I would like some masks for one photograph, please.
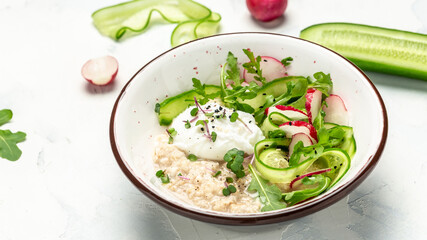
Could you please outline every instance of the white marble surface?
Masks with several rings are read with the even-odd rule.
[[[108,129],[112,106],[122,87],[137,70],[155,56],[170,48],[169,37],[174,25],[155,25],[143,34],[119,43],[102,36],[92,26],[90,14],[101,7],[120,2],[116,0],[93,1],[75,0],[0,0],[0,109],[9,108],[14,112],[13,121],[7,126],[14,131],[20,130],[28,133],[27,140],[19,145],[23,151],[21,159],[14,163],[0,158],[0,239],[127,239],[380,239],[427,239],[426,221],[427,209],[425,205],[427,178],[426,158],[423,154],[427,145],[425,137],[427,130],[427,82],[373,73],[368,74],[383,96],[389,115],[389,138],[381,160],[371,175],[354,191],[344,199],[324,210],[296,220],[264,226],[246,227],[221,226],[195,221],[167,211],[145,197],[131,184],[118,167],[110,149]],[[243,0],[201,1],[223,16],[221,32],[248,31],[266,31],[298,36],[300,30],[312,24],[330,21],[355,22],[403,29],[427,34],[427,0],[363,0],[355,1],[333,0],[290,0],[285,17],[272,24],[260,24],[252,20]],[[111,53],[119,60],[120,68],[115,84],[104,88],[89,86],[80,75],[80,68],[87,59]]]

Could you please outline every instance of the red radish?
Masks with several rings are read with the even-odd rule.
[[[260,67],[262,71],[263,76],[267,82],[271,81],[275,79],[287,76],[287,72],[286,68],[278,59],[271,57],[266,56],[262,56],[261,58]],[[254,79],[254,77],[257,74],[248,73],[245,68],[243,73],[243,77],[248,84],[249,82],[256,81],[258,85],[262,84]]]
[[[278,127],[285,132],[287,138],[292,138],[292,136],[298,133],[303,133],[309,136],[315,140],[317,141],[317,132],[313,125],[303,121],[292,121],[284,123]]]
[[[279,17],[283,14],[286,9],[287,5],[287,0],[246,0],[247,7],[254,18],[260,21],[266,22],[271,21]]]
[[[292,139],[289,145],[289,156],[293,156],[292,155],[294,148],[294,146],[300,141],[302,141],[304,147],[308,146],[313,145],[313,142],[309,136],[303,133],[297,133],[292,136]],[[300,161],[302,161],[306,159],[306,157],[302,155]]]
[[[318,90],[314,89],[309,89],[307,90],[305,108],[306,108],[307,114],[309,118],[309,122],[312,123],[319,113],[321,105],[322,99],[322,92]]]
[[[304,120],[308,119],[308,118],[307,114],[302,111],[291,106],[278,105],[276,106],[270,107],[265,110],[265,115],[269,116],[268,115],[273,112],[277,112],[281,113],[287,117],[293,120]]]
[[[86,80],[95,85],[106,85],[112,82],[115,78],[117,74],[118,70],[118,62],[115,57],[109,56],[105,56],[101,57],[88,60],[83,66],[81,70],[81,74]]]
[[[327,106],[323,106],[323,110],[325,113],[325,119],[324,117],[325,122],[336,123],[334,124],[343,125],[348,125],[348,118],[349,118],[347,109],[346,108],[343,100],[337,95],[331,94],[330,96],[325,99]]]

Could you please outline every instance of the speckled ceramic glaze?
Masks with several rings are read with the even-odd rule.
[[[387,134],[387,115],[382,99],[375,87],[365,74],[349,61],[331,50],[307,41],[284,35],[264,33],[235,33],[214,36],[187,43],[163,53],[141,68],[124,87],[115,103],[110,122],[110,139],[113,152],[122,170],[137,188],[154,201],[174,212],[199,220],[222,224],[248,225],[272,223],[301,217],[322,209],[336,202],[348,194],[360,184],[374,168],[383,150]],[[154,109],[156,103],[164,99],[192,88],[191,78],[195,77],[206,83],[218,85],[220,69],[229,51],[233,52],[241,61],[247,61],[241,49],[249,49],[257,55],[271,56],[280,59],[291,56],[294,60],[288,70],[288,75],[312,76],[313,73],[320,71],[331,74],[334,85],[333,92],[340,95],[345,102],[350,114],[350,124],[353,128],[357,144],[357,152],[352,161],[350,170],[331,190],[317,197],[294,206],[280,210],[253,214],[230,214],[201,209],[182,202],[161,188],[154,180],[155,174],[152,158],[155,136],[166,130],[159,126]]]

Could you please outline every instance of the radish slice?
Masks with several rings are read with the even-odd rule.
[[[281,113],[292,120],[304,120],[308,119],[308,118],[307,114],[302,111],[291,106],[278,105],[276,106],[270,107],[265,110],[265,115],[269,116],[268,115],[273,112],[277,112]]]
[[[309,117],[309,122],[312,123],[319,113],[321,107],[322,97],[322,92],[318,90],[314,89],[309,89],[307,90],[305,108],[306,108],[308,117]]]
[[[287,72],[286,68],[278,59],[271,57],[266,56],[262,56],[261,58],[260,67],[262,71],[262,74],[265,78],[267,82],[271,81],[275,79],[287,76]],[[254,81],[259,85],[261,85],[261,83],[253,78],[257,75],[256,74],[248,73],[245,68],[243,73],[243,77],[247,83]]]
[[[278,127],[285,132],[287,138],[292,138],[292,136],[298,133],[303,133],[309,136],[313,139],[317,141],[317,132],[313,125],[303,121],[292,121],[284,123]]]
[[[95,85],[100,85],[98,86],[106,85],[112,82],[115,78],[117,74],[118,70],[118,61],[114,57],[110,56],[101,57],[88,60],[83,66],[81,70],[81,74],[86,80]]]
[[[324,117],[325,122],[336,123],[334,124],[343,125],[348,125],[349,118],[347,108],[346,108],[343,100],[337,95],[335,95],[331,94],[330,96],[325,99],[327,106],[323,106],[323,110],[325,113],[325,119]]]
[[[293,134],[292,139],[289,145],[289,156],[292,156],[294,148],[295,145],[300,141],[302,141],[304,147],[313,145],[313,142],[309,136],[303,133],[298,133],[294,135]],[[302,161],[308,158],[303,155],[300,160],[301,161]]]

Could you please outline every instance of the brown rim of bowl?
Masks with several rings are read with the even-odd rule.
[[[366,74],[350,61],[336,52],[319,44],[303,39],[291,36],[276,33],[258,32],[234,32],[215,35],[191,41],[170,49],[162,53],[150,61],[135,73],[129,81],[125,84],[116,100],[112,111],[109,130],[111,147],[118,164],[124,173],[133,184],[143,193],[152,200],[156,202],[167,209],[179,214],[193,219],[217,224],[238,225],[257,225],[274,223],[294,219],[305,216],[323,209],[333,204],[347,195],[363,182],[372,171],[378,162],[386,143],[388,128],[388,120],[385,105],[378,91]],[[212,38],[220,36],[234,35],[251,34],[272,35],[296,39],[314,44],[334,53],[348,62],[358,70],[369,84],[374,91],[381,106],[383,117],[383,127],[381,141],[374,155],[370,156],[368,163],[364,165],[353,179],[336,189],[326,197],[312,202],[309,204],[301,204],[301,207],[296,206],[292,210],[281,213],[280,212],[269,215],[251,216],[227,216],[210,214],[185,208],[179,205],[172,203],[152,192],[147,188],[133,175],[120,155],[115,141],[114,128],[114,124],[116,112],[120,100],[131,81],[144,69],[157,59],[162,56],[175,49],[194,42],[208,38]]]

